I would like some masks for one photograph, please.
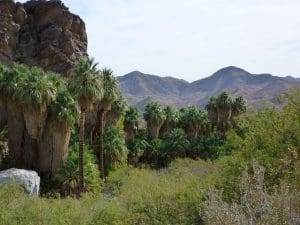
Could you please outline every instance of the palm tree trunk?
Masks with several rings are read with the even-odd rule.
[[[81,193],[84,189],[84,158],[83,154],[84,148],[84,132],[85,116],[85,112],[82,112],[80,116],[80,124],[79,141],[79,192]]]
[[[105,110],[101,109],[97,111],[97,119],[95,127],[93,133],[94,149],[97,152],[95,153],[97,157],[98,165],[99,170],[101,179],[103,179],[105,178],[104,163],[104,149],[103,144],[104,126]],[[99,138],[98,140],[96,139]]]
[[[101,110],[100,119],[100,141],[99,156],[100,172],[101,178],[103,179],[105,178],[104,163],[104,150],[103,143],[104,127],[104,121],[105,111]]]

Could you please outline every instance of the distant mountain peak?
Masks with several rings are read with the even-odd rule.
[[[219,70],[212,75],[229,75],[244,74],[250,74],[249,72],[241,68],[234,66],[227,66],[229,67],[225,67]]]
[[[118,78],[121,89],[130,103],[137,106],[141,109],[148,102],[154,100],[166,105],[171,105],[181,107],[192,104],[202,106],[206,104],[209,98],[225,90],[234,95],[242,95],[247,99],[249,104],[258,106],[262,100],[271,100],[283,92],[291,88],[300,87],[300,80],[292,77],[279,77],[264,73],[265,74],[252,74],[241,68],[234,66],[229,66],[219,70],[209,77],[190,83],[189,82],[172,77],[164,77],[143,73],[139,71],[134,71],[124,76]]]

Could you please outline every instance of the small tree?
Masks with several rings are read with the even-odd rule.
[[[87,112],[91,110],[96,102],[101,100],[103,96],[103,89],[102,81],[100,78],[96,63],[94,63],[93,59],[85,58],[81,58],[75,63],[71,78],[70,78],[68,87],[70,91],[77,100],[80,107],[80,115],[79,130],[80,128],[79,137],[79,180],[80,192],[83,191],[84,185],[84,170],[83,166],[84,136],[85,116]]]

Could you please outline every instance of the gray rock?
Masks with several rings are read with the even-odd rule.
[[[29,195],[37,195],[39,194],[40,182],[40,178],[37,173],[38,172],[19,169],[11,168],[13,169],[3,170],[5,171],[0,171],[0,185],[14,183],[23,187]]]

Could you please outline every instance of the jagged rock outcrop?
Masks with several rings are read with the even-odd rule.
[[[39,194],[40,184],[40,178],[36,172],[35,171],[31,171],[19,169],[11,168],[13,169],[3,170],[5,171],[0,171],[0,185],[9,184],[16,184],[22,186],[29,195],[37,195]]]
[[[31,0],[24,4],[16,3],[12,0],[0,0],[0,61],[7,63],[16,62],[39,66],[45,69],[67,75],[71,68],[72,62],[79,57],[87,54],[87,37],[84,23],[79,16],[72,14],[64,4],[58,0]]]

